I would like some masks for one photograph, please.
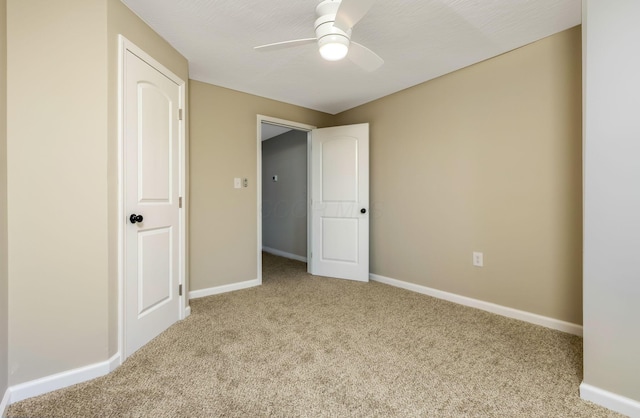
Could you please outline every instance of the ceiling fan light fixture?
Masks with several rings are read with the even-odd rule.
[[[332,61],[337,61],[346,57],[349,47],[349,39],[340,35],[330,35],[319,39],[318,41],[320,54],[325,60]]]
[[[317,18],[314,23],[315,38],[306,38],[268,44],[254,47],[257,50],[272,50],[300,45],[316,43],[322,58],[329,61],[339,61],[348,56],[351,61],[367,72],[376,71],[385,61],[374,52],[359,43],[350,41],[353,27],[368,11],[374,2],[383,0],[321,0],[316,9]]]
[[[321,55],[325,60],[332,61],[337,61],[342,59],[346,56],[348,51],[348,47],[343,44],[339,43],[328,43],[324,45],[319,49]]]

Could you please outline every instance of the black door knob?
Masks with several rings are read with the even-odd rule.
[[[368,211],[364,208],[362,208],[360,212],[363,214],[364,214]]]
[[[143,216],[141,215],[131,214],[129,219],[131,223],[135,224],[137,222],[142,222],[143,220]]]

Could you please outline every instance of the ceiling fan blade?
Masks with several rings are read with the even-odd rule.
[[[346,32],[358,23],[369,10],[376,0],[342,0],[335,17],[334,26]]]
[[[303,39],[292,40],[262,45],[254,47],[255,50],[262,50],[266,51],[275,50],[307,44],[314,43],[318,40],[315,38],[305,38]]]
[[[384,60],[379,56],[375,53],[366,47],[358,43],[351,41],[349,51],[347,57],[353,62],[360,67],[366,71],[371,72],[375,71],[379,68],[384,64]]]

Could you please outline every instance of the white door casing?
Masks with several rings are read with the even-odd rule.
[[[369,124],[359,124],[318,129],[312,130],[311,151],[311,190],[312,196],[311,213],[311,274],[360,281],[369,281]]]
[[[184,316],[184,297],[179,294],[179,287],[184,281],[184,218],[179,201],[184,185],[184,123],[180,120],[184,99],[184,83],[161,65],[122,38],[122,129],[123,173],[121,222],[123,227],[122,254],[122,318],[121,349],[126,358]],[[131,223],[131,215],[142,215],[143,221]]]

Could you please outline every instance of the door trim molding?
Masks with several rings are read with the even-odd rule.
[[[281,126],[307,132],[307,170],[308,174],[307,195],[307,258],[310,259],[311,243],[310,216],[310,198],[311,194],[310,181],[311,158],[310,154],[311,130],[316,129],[316,126],[258,114],[257,117],[257,148],[256,183],[257,211],[257,278],[258,284],[262,284],[262,259],[261,255],[262,251],[262,153],[261,126],[263,122],[269,124]]]
[[[179,298],[179,320],[188,316],[186,282],[186,214],[188,210],[188,204],[186,192],[186,82],[122,35],[118,35],[118,152],[118,237],[117,241],[118,275],[118,346],[120,363],[126,360],[125,339],[125,301],[124,296],[125,288],[124,284],[125,268],[125,236],[126,220],[124,204],[125,199],[124,180],[124,129],[124,105],[125,95],[124,89],[125,57],[127,50],[159,71],[179,86],[179,106],[183,111],[183,116],[179,124],[179,194],[183,199],[182,208],[179,212],[179,272],[178,283],[182,285],[185,290]]]

